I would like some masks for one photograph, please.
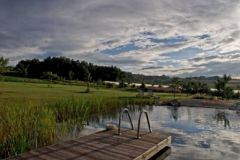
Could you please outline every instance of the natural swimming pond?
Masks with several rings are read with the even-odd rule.
[[[227,159],[231,160],[236,159],[240,159],[240,113],[236,111],[230,110],[207,108],[180,107],[160,106],[147,106],[142,108],[134,107],[129,108],[133,121],[135,129],[136,127],[141,108],[147,110],[151,121],[151,125],[154,132],[166,132],[172,134],[172,153],[166,160],[193,159]],[[116,113],[112,113],[108,115],[101,115],[93,117],[87,124],[80,134],[84,135],[104,129],[106,124],[112,123],[114,124],[118,124],[118,112]],[[130,127],[127,116],[123,118],[122,127]],[[147,123],[143,116],[141,127],[147,131]]]

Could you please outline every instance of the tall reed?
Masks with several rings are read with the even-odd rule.
[[[20,105],[4,106],[0,106],[0,159],[12,156],[28,151],[28,150],[55,143],[60,139],[64,139],[70,134],[76,131],[80,131],[85,123],[90,119],[94,117],[98,117],[100,113],[101,114],[114,114],[118,112],[123,107],[130,105],[137,105],[154,104],[154,100],[150,99],[128,98],[109,98],[103,97],[93,96],[89,98],[78,98],[64,99],[53,104],[49,104],[42,106],[38,106],[33,104],[29,104],[24,106]],[[78,135],[72,136],[74,137]]]
[[[30,105],[26,106],[1,106],[0,109],[0,158],[3,158],[16,155],[30,149],[32,149],[49,144],[53,143],[55,140],[55,128],[56,124],[53,112],[48,108],[43,106],[39,107]]]

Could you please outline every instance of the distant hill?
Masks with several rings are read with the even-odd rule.
[[[169,84],[171,82],[172,78],[172,77],[164,75],[160,76],[150,76],[138,74],[134,74],[127,72],[125,72],[125,76],[124,80],[127,81],[139,83],[143,82],[151,84]],[[203,76],[198,76],[200,77],[195,77],[179,78],[179,80],[184,81],[199,81],[204,82],[210,85],[213,85],[216,80],[217,80],[218,76],[207,77]]]

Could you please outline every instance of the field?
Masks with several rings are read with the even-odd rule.
[[[74,98],[90,99],[95,98],[124,98],[122,97],[129,98],[136,97],[137,93],[137,90],[118,89],[118,88],[109,89],[103,88],[91,87],[90,93],[84,93],[86,86],[69,85],[65,85],[48,83],[40,83],[18,82],[0,82],[0,105],[21,105],[26,103],[39,104],[54,103],[57,101],[65,99]],[[159,93],[155,95],[162,97],[160,99],[172,99],[172,93]],[[178,93],[177,98],[185,98],[185,95],[179,94]]]
[[[91,87],[90,92],[85,94],[86,86],[74,85],[68,85],[47,83],[46,81],[28,81],[20,79],[18,82],[12,82],[0,81],[0,159],[19,154],[28,150],[55,143],[69,135],[76,127],[80,131],[84,124],[89,118],[93,118],[97,115],[111,112],[115,113],[123,107],[130,105],[151,105],[155,103],[155,98],[136,98],[137,93],[137,89],[125,89],[113,88],[109,89],[102,87]],[[168,93],[156,94],[163,99],[169,99],[173,98],[173,95]],[[186,96],[178,93],[176,98],[186,98]]]
[[[9,104],[22,104],[26,102],[31,103],[37,104],[41,104],[51,102],[55,102],[59,100],[73,98],[71,97],[78,98],[83,98],[104,97],[108,97],[135,96],[133,95],[137,93],[116,90],[102,89],[91,88],[91,92],[87,94],[83,92],[86,90],[86,86],[63,85],[55,84],[47,84],[29,83],[7,82],[1,82],[0,87],[0,97],[1,101],[0,104],[8,105]]]

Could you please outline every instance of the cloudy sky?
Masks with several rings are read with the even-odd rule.
[[[9,57],[11,64],[16,64],[20,59],[44,58],[48,56],[64,56],[75,59],[84,60],[101,65],[115,65],[126,71],[151,75],[160,75],[165,74],[175,76],[194,76],[203,75],[207,76],[220,75],[226,73],[240,77],[240,0],[0,0],[0,56]]]

